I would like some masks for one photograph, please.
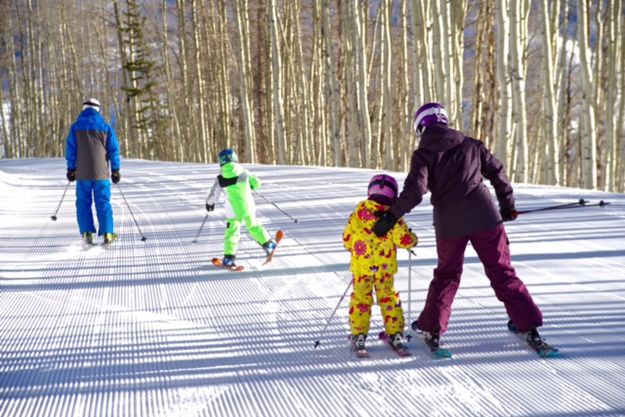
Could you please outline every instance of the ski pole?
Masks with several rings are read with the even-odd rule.
[[[337,304],[334,310],[328,319],[324,327],[321,331],[318,338],[315,342],[314,344],[314,348],[316,348],[320,345],[320,341],[325,332],[329,325],[332,319],[336,313],[341,303],[346,295],[352,284],[353,279],[350,279],[350,281],[348,285],[340,299]]]
[[[592,204],[588,204],[588,200],[580,199],[578,202],[544,207],[536,209],[525,210],[517,211],[518,214],[525,214],[549,210],[567,209],[585,207],[597,206],[602,207],[610,203],[601,200],[597,203]]]
[[[195,237],[193,241],[192,242],[196,244],[201,233],[208,218],[209,214],[207,212],[200,227],[200,228]]]
[[[414,253],[412,249],[409,249],[408,258],[408,317],[408,323],[411,323],[411,297],[412,299],[411,282],[412,260],[412,254]],[[412,336],[408,333],[406,336],[407,341],[410,342]]]
[[[52,220],[55,221],[57,220],[57,215],[62,203],[64,200],[66,193],[71,182],[69,180],[65,188],[61,199],[57,207],[55,212],[51,217]]]
[[[271,204],[282,213],[288,217],[296,223],[298,223],[298,219],[294,218],[286,212],[283,210],[273,202],[267,198],[262,194],[257,191],[253,191],[265,200]]]
[[[146,241],[147,239],[143,234],[129,205],[126,199],[121,187],[118,182],[117,186],[119,190],[128,209],[139,232],[141,236],[141,241]]]

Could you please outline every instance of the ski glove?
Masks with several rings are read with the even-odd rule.
[[[206,208],[207,212],[212,212],[214,210],[215,206],[215,204],[210,204],[206,203]]]
[[[67,180],[70,182],[72,182],[76,180],[76,171],[74,170],[68,169],[66,175]]]
[[[375,224],[372,229],[376,236],[381,237],[387,234],[393,227],[398,220],[389,210],[385,212],[379,212],[375,213],[379,218]]]
[[[518,212],[516,211],[514,207],[510,208],[504,209],[500,209],[500,213],[504,222],[507,221],[511,221],[515,220],[518,216]]]
[[[111,177],[111,179],[114,184],[118,184],[119,183],[121,179],[121,175],[119,170],[112,170]]]

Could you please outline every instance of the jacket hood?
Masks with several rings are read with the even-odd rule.
[[[231,162],[226,164],[221,167],[221,175],[225,178],[232,178],[237,176],[243,173],[244,172],[244,168],[239,164],[234,162]]]
[[[465,138],[464,134],[461,132],[450,128],[443,124],[435,124],[426,128],[422,135],[418,148],[436,152],[442,152],[453,148],[461,144]]]
[[[78,118],[85,118],[102,117],[100,113],[96,110],[92,108],[88,108],[84,110],[79,114]]]

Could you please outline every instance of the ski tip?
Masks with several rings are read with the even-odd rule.
[[[556,348],[550,348],[539,352],[538,353],[541,358],[556,358],[561,357],[561,352]]]
[[[442,349],[440,348],[437,350],[432,352],[435,357],[441,359],[452,358],[452,352],[446,349]]]

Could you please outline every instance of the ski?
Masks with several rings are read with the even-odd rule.
[[[389,347],[397,356],[402,357],[406,357],[411,355],[409,351],[408,351],[404,345],[401,349],[397,349],[393,346],[391,345],[389,336],[388,335],[385,331],[381,331],[378,335],[379,339],[384,341],[385,345]]]
[[[507,326],[509,331],[513,333],[520,339],[524,342],[526,346],[533,350],[535,352],[542,358],[559,357],[560,353],[559,349],[545,342],[541,339],[542,342],[540,346],[536,346],[530,343],[527,338],[527,334],[519,332],[515,324],[509,319]]]
[[[280,242],[283,238],[284,236],[284,232],[280,230],[278,230],[275,235],[275,236],[274,240],[276,245],[272,252],[268,255],[267,256],[265,260],[261,265],[265,265],[271,262],[278,247]]]
[[[219,268],[235,272],[240,272],[244,271],[245,267],[241,265],[231,266],[224,266],[220,258],[212,258],[211,263],[215,266]]]

